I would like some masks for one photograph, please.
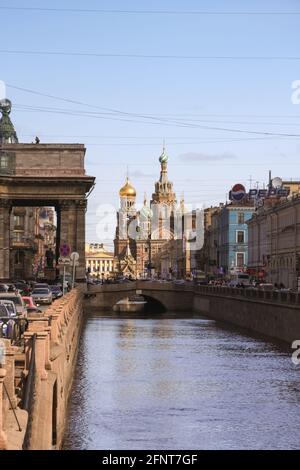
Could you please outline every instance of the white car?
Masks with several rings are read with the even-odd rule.
[[[31,296],[33,300],[37,306],[40,304],[46,304],[51,305],[53,301],[53,298],[51,290],[48,288],[37,288],[32,291]]]
[[[8,293],[0,293],[0,301],[5,300],[12,301],[15,305],[18,317],[19,316],[26,316],[27,314],[27,310],[25,305],[20,294],[16,293],[12,293],[6,292]]]
[[[13,301],[9,300],[6,300],[0,299],[0,306],[3,305],[5,306],[8,311],[10,317],[17,317],[17,312],[16,307]]]

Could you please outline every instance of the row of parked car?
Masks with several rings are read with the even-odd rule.
[[[51,305],[53,301],[63,295],[60,285],[49,285],[45,283],[39,283],[29,284],[25,282],[18,281],[13,283],[4,283],[0,284],[0,336],[10,337],[10,330],[12,330],[20,319],[26,319],[28,314],[41,313],[42,311],[40,308],[41,305]]]

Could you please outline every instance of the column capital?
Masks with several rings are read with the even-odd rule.
[[[87,207],[87,199],[79,199],[81,200],[75,200],[74,202],[77,210],[78,209],[84,209],[84,211]]]
[[[74,200],[72,199],[61,199],[57,202],[59,203],[59,207],[66,210],[66,209],[70,209],[73,205],[74,207]]]

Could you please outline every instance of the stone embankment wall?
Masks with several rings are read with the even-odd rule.
[[[262,291],[254,289],[241,289],[217,286],[195,286],[191,284],[181,284],[137,281],[123,285],[117,285],[89,286],[85,307],[87,311],[93,308],[101,309],[106,308],[111,309],[116,302],[126,296],[130,296],[138,292],[146,297],[157,300],[168,310],[176,312],[183,311],[201,313],[208,317],[225,322],[290,343],[296,339],[300,339],[300,293],[290,292]]]
[[[34,318],[30,318],[28,328],[24,334],[25,348],[25,354],[23,358],[24,365],[22,373],[22,380],[24,384],[23,395],[27,393],[27,412],[20,410],[26,416],[26,421],[23,425],[23,442],[21,448],[33,450],[47,450],[60,448],[63,438],[67,408],[77,356],[78,346],[83,318],[83,292],[75,288],[61,299],[54,302],[51,307],[46,310],[44,314]],[[5,368],[0,369],[0,449],[12,448],[9,431],[6,418],[8,406],[3,387],[3,381],[8,379],[8,386],[12,397],[14,397],[15,383],[14,385],[15,376],[14,365],[18,358],[16,354],[13,358],[13,351],[9,349],[12,358],[4,363]],[[19,406],[23,407],[26,397],[23,396]]]
[[[267,292],[244,289],[233,289],[226,287],[221,287],[201,286],[195,290],[193,310],[213,319],[229,323],[285,342],[290,344],[295,340],[300,339],[300,294],[291,293]]]

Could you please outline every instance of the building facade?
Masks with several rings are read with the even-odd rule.
[[[300,232],[299,228],[300,224],[300,195],[296,193],[285,200],[273,200],[265,201],[263,206],[259,208],[252,218],[248,223],[249,237],[249,266],[253,271],[262,273],[266,281],[275,284],[282,284],[286,287],[299,290],[300,282]]]
[[[250,220],[256,208],[250,203],[246,202],[242,204],[231,203],[224,206],[218,214],[219,219],[218,232],[218,257],[217,261],[219,273],[227,275],[232,271],[239,270],[246,270],[248,265],[248,228],[247,221]]]
[[[10,219],[10,263],[12,267],[11,273],[12,279],[29,279],[44,278],[47,268],[55,270],[56,229],[55,220],[55,212],[53,208],[47,207],[40,208],[36,207],[22,207],[13,207]]]
[[[222,203],[218,206],[205,209],[204,214],[204,243],[199,258],[199,267],[205,272],[208,277],[228,276],[233,272],[237,270],[246,270],[248,263],[248,222],[255,210],[254,203],[245,199],[240,202],[233,201],[225,204]]]
[[[209,207],[204,210],[204,241],[203,246],[198,256],[199,261],[198,263],[199,269],[206,273],[209,277],[213,277],[218,274],[219,258],[219,213],[221,208],[225,205],[221,204],[217,207]]]
[[[115,275],[114,260],[114,253],[106,250],[103,244],[95,243],[86,244],[85,252],[86,258],[86,269],[89,279],[106,279],[111,278]]]
[[[196,210],[189,212],[185,211],[183,205],[180,211],[177,215],[176,225],[177,229],[173,238],[165,242],[157,253],[153,258],[153,262],[156,276],[163,279],[192,279],[198,267],[199,244],[201,245],[202,227],[199,227],[202,221],[201,214]]]

